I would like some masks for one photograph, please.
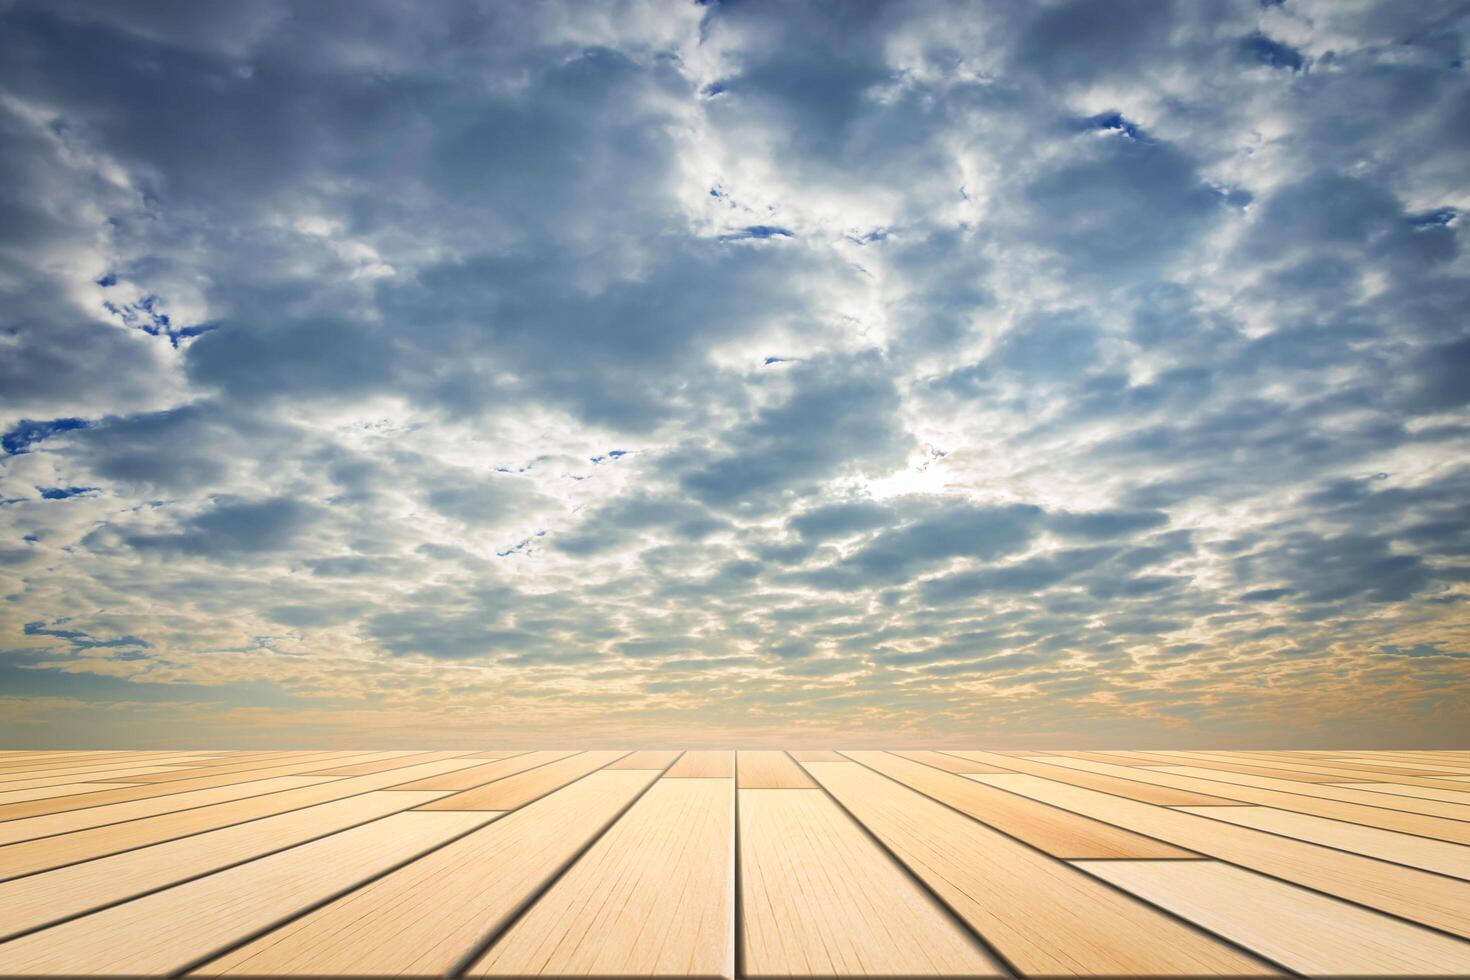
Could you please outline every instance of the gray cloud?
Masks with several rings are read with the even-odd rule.
[[[1297,696],[1329,731],[1360,698],[1405,732],[1464,719],[1465,687],[1415,670],[1457,659],[1470,554],[1464,457],[1470,442],[1470,261],[1462,245],[1470,139],[1465,12],[1453,4],[1066,2],[979,6],[947,3],[473,4],[428,9],[395,0],[219,5],[22,0],[0,10],[1,574],[5,631],[33,675],[64,665],[112,685],[300,689],[416,719],[451,693],[517,725],[530,709],[569,723],[613,708],[664,724],[680,710],[715,712],[733,728],[797,717],[880,730],[1033,730],[1059,715],[1131,738],[1190,723],[1231,732]]]

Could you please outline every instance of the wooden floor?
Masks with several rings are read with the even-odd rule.
[[[546,750],[542,751],[0,752],[0,974],[586,975],[1323,976],[1470,974],[1470,751],[789,751]]]

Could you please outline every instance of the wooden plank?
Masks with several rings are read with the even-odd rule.
[[[1417,807],[1427,802],[1438,801],[1454,806],[1470,805],[1470,786],[1466,786],[1463,790],[1448,790],[1383,783],[1346,783],[1334,785],[1340,788],[1412,798],[1409,804]]]
[[[1089,771],[1081,771],[1054,764],[1055,760],[1043,761],[1042,759],[1012,758],[1005,763],[1010,770],[1053,779],[1157,805],[1226,805],[1236,802],[1216,795],[1158,786],[1145,782],[1137,782],[1132,769],[1118,767],[1119,775],[1105,775]],[[966,753],[965,755],[989,756],[988,753]]]
[[[657,777],[651,770],[601,771],[594,773],[487,826],[204,965],[200,973],[335,975],[446,975],[500,930],[522,905],[555,876]]]
[[[80,782],[134,782],[136,776],[164,772],[187,772],[183,767],[152,765],[154,766],[113,767],[31,777],[0,782],[0,791],[10,791]]]
[[[1259,974],[1275,972],[1218,942],[994,830],[852,762],[808,764],[811,774],[907,867],[1023,975]]]
[[[0,805],[0,821],[10,820],[81,808],[167,796],[182,792],[234,785],[289,775],[309,775],[331,778],[315,771],[321,767],[319,761],[309,760],[303,762],[279,763],[263,769],[196,777],[158,784],[142,784],[112,787],[95,793],[49,801],[38,801],[20,804]]]
[[[685,753],[665,774],[665,778],[734,778],[734,753],[730,750],[692,750]]]
[[[1025,758],[1033,759],[1045,756],[1063,756],[1120,765],[1140,765],[1149,764],[1144,760],[1140,760],[1121,752],[1068,751],[1061,750],[1051,752],[1034,752],[1027,754]]]
[[[1294,762],[1258,760],[1253,764],[1238,764],[1205,757],[1198,753],[1150,753],[1159,760],[1150,765],[1159,766],[1200,765],[1207,768],[1243,772],[1309,782],[1377,781],[1451,788],[1456,784],[1447,781],[1462,777],[1437,777],[1420,774],[1410,774],[1407,770],[1391,771],[1391,767],[1348,766],[1344,764],[1322,765]]]
[[[315,770],[314,774],[355,776],[389,771],[427,762],[461,758],[469,754],[462,751],[426,751],[407,753],[374,761],[365,761]]]
[[[966,778],[1144,832],[1182,847],[1462,936],[1470,938],[1470,883],[1235,825],[1175,809],[1153,806],[1025,774],[978,774]]]
[[[789,976],[873,974],[899,976],[936,975],[998,976],[1003,971],[983,949],[950,918],[943,908],[884,853],[819,789],[739,789],[739,841],[744,973],[749,976]]]
[[[945,753],[934,751],[893,751],[894,755],[952,773],[959,774],[1014,771],[1009,768],[998,766],[991,762],[979,761],[978,757],[989,753]]]
[[[1420,761],[1397,759],[1379,759],[1355,757],[1349,757],[1339,760],[1344,763],[1378,765],[1388,765],[1397,770],[1423,771],[1433,773],[1460,775],[1470,774],[1470,766],[1454,762],[1434,763],[1425,763]]]
[[[138,782],[164,783],[181,779],[228,775],[243,776],[252,771],[260,770],[289,761],[276,758],[235,761],[194,769],[181,773],[165,773],[138,778]],[[332,752],[311,760],[288,760],[295,762],[314,764],[315,768],[308,771],[313,772],[339,764],[356,763],[400,758],[411,753],[399,751],[378,752]]]
[[[1307,975],[1340,976],[1391,975],[1470,975],[1469,943],[1221,862],[1083,862],[1077,866],[1291,969]]]
[[[1399,809],[1388,809],[1377,804],[1365,805],[1360,802],[1326,798],[1315,795],[1212,780],[1213,770],[1202,769],[1177,772],[1178,767],[1155,769],[1123,769],[1077,760],[1058,760],[1059,767],[1108,770],[1111,775],[1127,774],[1130,779],[1187,790],[1212,790],[1239,803],[1248,803],[1391,830],[1434,837],[1440,840],[1470,845],[1470,824],[1460,819],[1419,814]],[[1317,785],[1280,782],[1311,792],[1319,790]],[[1341,795],[1350,795],[1351,791],[1335,790]],[[1326,787],[1321,792],[1334,791],[1335,787]],[[1391,803],[1394,797],[1382,797]]]
[[[1203,808],[1181,807],[1176,809],[1251,828],[1315,843],[1464,879],[1470,879],[1470,847],[1438,840],[1263,806]]]
[[[1052,756],[1033,757],[1055,763],[1060,759],[1067,758],[1133,768],[1166,767],[1184,765],[1207,765],[1202,760],[1158,753],[1132,753],[1124,760],[1099,758],[1097,753],[1082,753],[1060,752]],[[1290,778],[1297,781],[1322,783],[1341,781],[1342,775],[1316,774],[1280,769],[1262,759],[1258,765],[1224,762],[1207,763],[1209,768],[1217,770],[1272,776],[1279,778]]]
[[[186,765],[202,761],[207,758],[198,753],[166,752],[150,752],[146,753],[129,753],[104,757],[79,757],[62,760],[43,760],[29,759],[0,766],[0,781],[47,773],[62,773],[113,766],[144,765]]]
[[[154,816],[296,788],[330,780],[330,777],[290,776],[140,800],[87,808],[0,823],[0,846]]]
[[[1191,765],[1162,765],[1153,772],[1194,777],[1262,789],[1274,789],[1300,796],[1310,796],[1389,810],[1401,810],[1457,820],[1470,820],[1470,793],[1439,789],[1425,789],[1418,786],[1399,786],[1394,783],[1300,783],[1268,776],[1249,776],[1243,773],[1222,773],[1212,768],[1196,768]]]
[[[86,794],[115,788],[115,786],[104,783],[87,783],[66,783],[23,789],[0,791],[0,805],[8,803],[25,802]]]
[[[608,769],[653,769],[662,770],[666,769],[682,754],[676,750],[644,750],[633,752],[618,761],[607,766]]]
[[[468,756],[472,758],[486,760],[494,760],[512,757],[518,755],[524,754],[527,750],[520,749],[518,750],[492,750],[476,752]]]
[[[832,750],[789,750],[788,753],[794,761],[798,763],[828,761],[843,761],[842,757],[836,752]]]
[[[1039,803],[977,783],[972,777],[949,774],[884,752],[870,751],[844,751],[844,755],[1016,838],[1058,857],[1131,858],[1193,858],[1191,853],[1121,828]]]
[[[377,791],[175,840],[0,883],[0,936],[8,936],[81,914],[395,813],[435,798],[438,794]]]
[[[42,930],[0,945],[0,974],[37,973],[137,975],[177,972],[203,957],[493,819],[489,813],[430,813],[414,811],[398,814]]]
[[[771,788],[809,789],[815,787],[810,779],[785,752],[764,750],[741,750],[736,753],[737,784],[740,789]]]
[[[683,779],[659,780],[467,972],[471,975],[585,975],[734,976],[734,787],[732,779]]]
[[[510,758],[477,764],[454,772],[402,785],[400,788],[407,790],[467,790],[577,754],[570,750],[554,750],[529,752]]]
[[[504,778],[495,782],[449,796],[420,808],[426,810],[514,810],[597,770],[627,754],[624,750],[597,750],[585,752]],[[628,770],[642,772],[649,770]]]
[[[1470,820],[1470,796],[1464,796],[1460,803],[1408,798],[1401,795],[1362,790],[1339,784],[1303,784],[1285,780],[1188,767],[1168,767],[1151,771],[1184,777],[1226,783],[1255,790],[1276,792],[1272,797],[1258,796],[1253,792],[1237,796],[1238,800],[1276,806],[1287,809],[1430,836],[1440,836],[1434,829],[1441,827],[1451,828]],[[1401,811],[1410,817],[1421,815],[1445,818],[1448,823],[1438,821],[1395,823],[1396,817],[1383,818],[1392,822],[1378,823],[1374,811]],[[1321,808],[1298,802],[1302,796],[1321,801],[1336,801]],[[1452,830],[1452,835],[1442,838],[1470,844]],[[1460,831],[1470,830],[1470,825],[1458,827]]]
[[[469,764],[469,760],[445,760],[390,772],[356,777],[288,777],[301,787],[248,798],[94,828],[0,847],[0,880],[45,870],[268,816],[376,790],[390,789],[403,780],[449,771],[458,766]]]

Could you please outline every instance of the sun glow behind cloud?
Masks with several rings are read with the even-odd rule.
[[[432,744],[671,741],[1293,744],[1447,744],[1469,731],[1469,268],[1458,241],[1470,199],[1463,12],[1448,4],[1289,3],[489,5],[12,3],[0,16],[4,331],[0,567],[4,596],[0,737],[9,743]]]

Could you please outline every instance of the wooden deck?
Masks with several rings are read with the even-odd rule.
[[[1470,751],[1065,751],[548,751],[0,752],[0,974],[811,975],[1470,975]]]

